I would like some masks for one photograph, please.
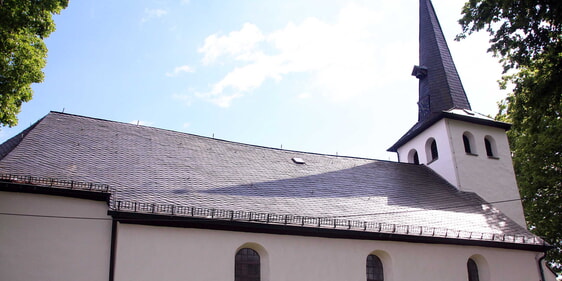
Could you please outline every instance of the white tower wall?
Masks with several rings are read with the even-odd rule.
[[[504,129],[474,123],[443,118],[402,146],[398,150],[400,162],[412,162],[411,155],[412,148],[418,152],[420,164],[426,165],[436,172],[461,191],[474,192],[503,212],[503,213],[522,226],[526,227],[525,218],[515,177],[508,140]],[[436,140],[439,156],[435,161],[428,160],[428,151],[427,142],[431,137]],[[471,146],[471,153],[466,153],[462,134],[466,134]],[[485,143],[486,137],[491,145],[493,156],[488,156]]]

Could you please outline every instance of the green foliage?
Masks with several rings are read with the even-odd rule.
[[[464,31],[457,38],[485,29],[491,36],[489,52],[499,57],[504,67],[504,71],[514,70],[514,74],[503,76],[502,87],[509,83],[514,84],[514,90],[500,106],[499,120],[513,123],[512,130],[508,132],[513,154],[514,166],[530,230],[544,238],[556,248],[548,253],[547,258],[555,271],[562,274],[562,100],[562,0],[469,0],[462,9],[463,16],[459,21]]]
[[[43,40],[55,30],[55,25],[51,15],[58,13],[68,5],[68,0],[0,0],[0,125],[5,126],[13,126],[17,124],[17,115],[20,110],[22,103],[31,100],[33,93],[30,84],[42,82],[44,77],[42,70],[46,63],[47,49]]]
[[[555,0],[471,0],[464,4],[462,12],[463,16],[459,21],[463,29],[463,33],[456,38],[463,38],[467,35],[484,29],[490,33],[491,39],[491,46],[489,51],[502,58],[505,69],[515,68],[529,64],[538,56],[545,53],[560,51],[560,46],[562,22],[562,1]]]
[[[514,124],[513,128],[508,133],[513,153],[514,166],[523,201],[528,225],[533,232],[544,238],[556,248],[549,253],[548,257],[556,271],[561,272],[562,254],[562,120],[560,114],[562,110],[562,104],[561,100],[562,86],[561,80],[556,81],[551,78],[556,72],[560,72],[560,68],[553,68],[540,61],[531,68],[523,68],[517,74],[504,78],[514,81],[516,88],[503,105],[504,109],[498,117]],[[552,96],[552,92],[560,94]]]

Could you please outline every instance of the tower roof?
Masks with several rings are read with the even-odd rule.
[[[419,84],[419,112],[418,121],[423,122],[429,119],[434,115],[438,114],[443,111],[454,109],[466,109],[471,110],[468,100],[460,79],[432,4],[430,0],[420,0],[419,21],[419,51],[420,65],[414,67],[413,75],[420,79]]]
[[[500,128],[507,130],[510,128],[510,124],[496,121],[491,118],[472,111],[450,52],[433,6],[431,0],[420,0],[419,19],[419,65],[414,67],[412,75],[419,79],[419,98],[418,105],[419,111],[417,123],[391,147],[387,151],[397,152],[398,148],[438,121],[443,118],[453,119]]]

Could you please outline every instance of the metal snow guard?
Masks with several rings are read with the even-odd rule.
[[[129,201],[115,201],[112,208],[116,211],[149,214],[165,215],[189,217],[219,220],[238,221],[271,224],[346,230],[393,234],[457,239],[486,241],[532,245],[547,245],[545,241],[534,235],[514,235],[491,233],[474,232],[434,227],[395,224],[389,223],[339,219],[327,217],[316,217],[240,211],[193,207],[169,204],[144,203]]]
[[[80,182],[82,181],[63,180],[50,178],[46,178],[31,176],[26,176],[6,174],[0,174],[0,181],[5,181],[15,183],[32,185],[36,185],[46,187],[65,189],[90,191],[111,193],[109,185],[105,184],[98,183]]]

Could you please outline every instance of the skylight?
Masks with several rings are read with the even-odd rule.
[[[305,161],[301,158],[295,157],[291,159],[293,160],[292,161],[297,164],[305,164]]]

